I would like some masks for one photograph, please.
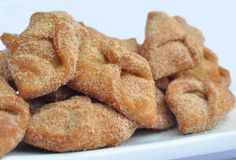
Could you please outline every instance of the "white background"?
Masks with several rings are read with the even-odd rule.
[[[136,37],[139,43],[142,43],[144,39],[144,30],[147,14],[149,11],[158,10],[167,12],[170,15],[179,15],[184,17],[188,22],[190,24],[199,28],[204,33],[206,40],[205,44],[219,55],[220,64],[230,70],[233,82],[231,86],[232,91],[236,91],[236,85],[234,82],[236,79],[236,39],[236,1],[232,0],[171,0],[119,0],[115,1],[109,0],[62,0],[36,0],[32,1],[18,0],[0,0],[0,35],[4,32],[19,33],[27,26],[31,13],[38,11],[42,11],[63,10],[68,12],[75,17],[78,21],[82,21],[91,26],[108,35],[123,38]],[[4,47],[0,42],[0,49],[4,49]]]

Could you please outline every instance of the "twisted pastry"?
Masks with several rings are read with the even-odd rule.
[[[202,52],[203,48],[204,38],[201,32],[197,29],[188,25],[185,20],[180,17],[176,17],[170,18],[167,14],[160,12],[149,12],[146,27],[146,34],[145,41],[141,48],[141,55],[145,57],[149,62],[154,76],[154,80],[157,80],[173,74],[186,69],[192,68],[200,63],[202,58]]]
[[[112,146],[117,145],[126,140],[133,134],[136,128],[136,124],[123,117],[123,116],[117,113],[112,109],[106,106],[99,103],[92,103],[89,97],[77,96],[71,98],[67,100],[54,103],[43,105],[32,117],[31,125],[28,128],[24,140],[28,143],[38,147],[46,149],[51,151],[62,152],[74,151],[92,149],[99,148],[107,146]]]
[[[27,27],[25,31],[18,35],[3,34],[1,38],[9,49],[9,58],[8,65],[11,75],[14,80],[19,91],[19,95],[26,99],[32,99],[46,94],[57,89],[62,85],[72,78],[76,70],[76,65],[82,34],[85,34],[80,29],[80,27],[71,16],[64,12],[39,12],[32,15],[29,26]]]
[[[110,38],[97,33],[89,27],[87,37],[85,37],[82,44],[81,43],[79,58],[77,62],[77,72],[75,78],[69,81],[68,85],[72,88],[95,98],[111,106],[131,120],[137,123],[140,127],[160,129],[167,128],[173,123],[168,124],[165,127],[160,125],[157,113],[158,108],[156,101],[156,90],[152,76],[151,70],[147,61],[135,52],[131,51],[134,49],[129,50],[130,47],[122,47],[119,40]],[[160,117],[167,117],[170,115],[166,112],[162,112],[168,114]],[[164,105],[159,108],[165,107]]]
[[[192,78],[182,78],[172,81],[167,89],[166,96],[166,100],[170,109],[174,114],[176,118],[178,125],[179,131],[184,134],[205,131],[210,129],[214,127],[220,120],[224,118],[227,113],[231,110],[235,102],[235,98],[231,92],[227,89],[223,87],[215,85],[216,84],[208,80],[202,81]]]

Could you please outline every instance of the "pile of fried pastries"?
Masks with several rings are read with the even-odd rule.
[[[32,15],[28,27],[21,33],[17,34],[5,33],[1,35],[1,40],[7,49],[1,51],[0,58],[0,157],[11,151],[22,141],[31,145],[47,150],[57,152],[65,152],[94,149],[109,146],[116,146],[130,138],[137,129],[147,129],[156,130],[156,133],[176,126],[181,134],[187,134],[209,130],[216,126],[234,106],[235,98],[228,88],[231,80],[229,71],[218,65],[218,58],[215,53],[204,45],[204,37],[200,30],[190,25],[180,16],[171,17],[162,12],[152,12],[148,14],[145,32],[145,39],[143,44],[138,44],[135,38],[121,39],[109,37],[78,21],[65,12],[58,11],[54,12],[37,12]]]

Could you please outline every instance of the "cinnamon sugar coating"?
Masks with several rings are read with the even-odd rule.
[[[231,92],[227,89],[223,87],[215,85],[212,81],[202,81],[192,78],[182,78],[175,80],[168,86],[166,95],[166,99],[168,106],[175,116],[178,124],[178,128],[181,133],[185,134],[205,131],[210,129],[214,127],[219,121],[223,119],[232,108],[235,103],[235,98]]]
[[[207,48],[204,48],[203,56],[204,55],[202,62],[197,66],[192,69],[180,72],[174,75],[175,78],[186,77],[193,77],[202,80],[210,80],[214,82],[215,83],[227,88],[228,87],[229,87],[231,81],[230,74],[228,70],[218,65],[218,58],[216,54],[214,52]]]
[[[24,140],[28,143],[38,147],[46,149],[51,151],[62,152],[85,150],[117,145],[126,140],[133,134],[137,125],[117,113],[112,109],[106,106],[99,103],[92,103],[89,97],[77,96],[64,101],[48,104],[41,107],[40,111],[35,113],[32,117],[31,125],[28,128]]]
[[[128,50],[133,47],[122,46],[120,40],[110,38],[103,35],[88,27],[88,32],[87,37],[84,38],[80,48],[80,52],[77,64],[77,72],[75,78],[69,81],[68,85],[72,88],[95,98],[111,106],[131,120],[137,123],[142,128],[153,128],[157,127],[157,120],[156,91],[150,67],[146,60],[135,52],[131,51],[134,49]]]
[[[1,40],[6,47],[8,49],[9,49],[14,40],[17,38],[17,34],[5,33],[4,32],[1,36]]]
[[[80,22],[81,26],[85,27],[88,32],[89,32],[89,34],[93,35],[93,38],[96,39],[103,40],[110,39],[114,41],[123,47],[129,50],[130,51],[135,52],[139,52],[139,44],[138,44],[136,39],[134,38],[124,39],[120,39],[112,37],[109,37],[93,28],[85,25],[84,23]]]
[[[157,115],[155,126],[153,126],[153,129],[160,130],[164,130],[168,129],[172,127],[176,124],[174,116],[168,107],[166,101],[165,102],[165,97],[163,93],[157,88],[156,89],[156,102],[157,110],[156,117]]]
[[[9,152],[14,149],[23,138],[27,127],[28,127],[30,116],[29,111],[29,107],[28,105],[23,99],[16,95],[15,91],[8,85],[4,78],[0,76],[0,157],[1,157]]]
[[[5,42],[9,48],[9,56],[8,67],[19,91],[19,95],[26,99],[32,99],[46,94],[57,89],[71,79],[76,71],[76,65],[82,34],[84,34],[75,20],[65,12],[38,12],[32,15],[29,25],[24,32],[12,38],[13,42]],[[7,39],[3,34],[2,39]]]
[[[202,58],[202,53],[204,41],[204,38],[201,32],[197,29],[193,27],[188,25],[183,18],[179,17],[170,17],[166,14],[162,12],[149,12],[146,27],[146,34],[145,41],[141,49],[140,54],[146,58],[149,62],[154,76],[154,80],[157,80],[173,74],[180,71],[192,68],[200,63]]]
[[[7,81],[12,82],[13,80],[11,77],[10,72],[7,65],[7,61],[8,57],[7,58],[8,54],[7,56],[7,50],[2,50],[4,51],[0,51],[0,76],[4,77]]]

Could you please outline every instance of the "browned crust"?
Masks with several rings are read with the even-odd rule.
[[[19,91],[19,94],[25,99],[32,99],[46,94],[57,89],[68,81],[73,77],[76,70],[76,64],[79,47],[81,41],[82,33],[79,26],[74,19],[64,12],[38,12],[33,15],[29,25],[25,31],[20,34],[11,42],[9,56],[8,67]]]
[[[92,103],[90,99],[91,98],[79,96],[81,97],[74,97],[68,100],[58,102],[45,105],[46,106],[41,107],[40,111],[33,115],[30,127],[27,130],[24,141],[35,146],[49,150],[59,152],[65,152],[72,151],[85,150],[117,145],[126,140],[132,135],[136,128],[136,125],[111,109],[101,104],[97,103]]]
[[[139,50],[139,44],[137,42],[136,38],[120,39],[112,37],[109,37],[93,28],[85,25],[84,23],[80,22],[79,24],[86,28],[86,29],[89,33],[93,35],[94,39],[98,39],[102,40],[111,39],[112,41],[116,41],[116,43],[117,43],[128,50],[133,52],[137,52],[138,54]]]
[[[12,78],[10,74],[10,72],[7,65],[7,58],[8,60],[7,50],[3,50],[5,51],[0,51],[0,76],[4,77],[7,81],[13,83],[14,80]]]
[[[103,36],[92,29],[88,29],[87,37],[85,37],[80,48],[79,58],[77,62],[77,72],[75,78],[69,81],[68,85],[72,88],[95,98],[111,106],[131,120],[135,121],[137,123],[142,127],[152,128],[155,124],[157,115],[156,114],[155,91],[155,87],[150,67],[147,61],[142,57],[136,53],[129,50],[121,45],[115,40]]]
[[[163,93],[157,88],[156,89],[156,99],[157,111],[156,116],[157,114],[156,123],[153,127],[153,129],[160,130],[164,130],[168,129],[172,127],[176,124],[174,116],[170,110],[169,109],[165,101],[165,97]]]
[[[170,109],[174,114],[176,118],[178,124],[178,128],[181,133],[185,134],[204,131],[208,130],[214,127],[219,121],[225,117],[230,110],[231,110],[235,103],[235,98],[233,94],[229,90],[225,88],[220,86],[216,86],[213,82],[209,81],[202,81],[192,78],[184,78],[178,79],[173,81],[168,87],[166,96],[166,100]]]
[[[185,20],[180,17],[170,17],[166,14],[162,12],[149,12],[146,27],[146,35],[144,43],[141,48],[140,54],[146,58],[149,62],[154,76],[154,80],[156,80],[169,76],[173,74],[187,69],[192,68],[200,63],[202,58],[202,52],[203,48],[204,38],[201,32],[197,29],[193,27],[188,25]]]
[[[3,77],[0,77],[0,125],[1,123],[0,130],[0,157],[1,157],[9,152],[14,149],[23,138],[27,127],[29,123],[30,114],[29,113],[29,107],[27,103],[21,98],[17,96],[16,96],[15,92],[7,83]]]
[[[3,33],[1,36],[1,40],[6,47],[6,48],[10,48],[10,47],[12,43],[17,37],[17,35],[15,34],[7,33]]]
[[[156,114],[155,91],[155,87],[150,67],[146,60],[135,52],[133,52],[124,47],[114,39],[108,38],[96,32],[96,30],[89,28],[87,36],[84,39],[80,48],[80,52],[77,64],[77,73],[74,79],[70,80],[68,84],[71,88],[96,98],[101,101],[113,107],[128,118],[138,123],[142,127],[147,127],[152,128],[155,124]]]
[[[201,63],[197,66],[191,69],[184,71],[178,73],[173,76],[175,78],[188,77],[192,78],[190,77],[196,78],[200,80],[210,80],[215,83],[224,87],[229,87],[231,81],[230,74],[228,70],[218,65],[218,58],[216,54],[211,50],[210,49],[205,47],[204,50],[203,55],[203,59]]]

